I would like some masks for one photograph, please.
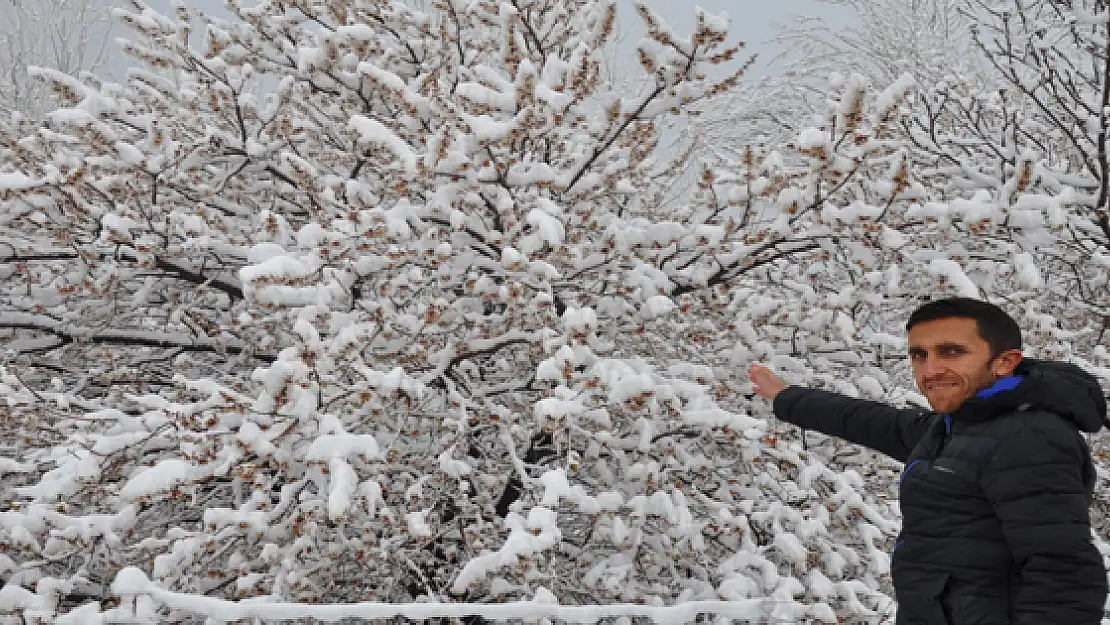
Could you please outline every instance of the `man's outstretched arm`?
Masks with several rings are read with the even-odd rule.
[[[811,429],[865,446],[904,462],[936,418],[936,414],[923,410],[901,410],[882,403],[852,398],[830,392],[788,385],[766,367],[756,364],[749,369],[754,391],[760,396],[773,402],[773,409],[778,418],[806,429]]]

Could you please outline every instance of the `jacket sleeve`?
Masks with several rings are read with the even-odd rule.
[[[1013,625],[1100,623],[1107,596],[1107,573],[1100,554],[1092,541],[1089,511],[1090,500],[1083,478],[1083,468],[1090,458],[1077,431],[1053,423],[1054,416],[1045,414],[1043,423],[1024,426],[1001,442],[980,475],[983,492],[991,503],[1009,548],[1019,580],[1013,590]]]
[[[936,414],[922,410],[901,410],[882,403],[857,399],[821,390],[791,386],[778,393],[772,405],[778,418],[806,429],[811,429],[865,446],[904,462],[936,418]]]

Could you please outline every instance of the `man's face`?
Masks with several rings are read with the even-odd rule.
[[[917,324],[909,332],[909,354],[918,388],[926,396],[934,410],[941,413],[949,413],[957,409],[968,399],[1001,378],[1010,375],[1021,359],[1020,350],[1010,350],[992,359],[990,344],[980,336],[977,323],[974,319],[957,317],[930,321]]]

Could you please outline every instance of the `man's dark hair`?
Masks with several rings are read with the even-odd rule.
[[[997,356],[1008,349],[1022,349],[1022,340],[1020,327],[1012,317],[996,305],[977,299],[961,297],[956,297],[932,301],[921,306],[910,315],[906,325],[907,332],[918,324],[936,320],[954,318],[968,318],[976,321],[979,334],[991,347],[992,356]]]

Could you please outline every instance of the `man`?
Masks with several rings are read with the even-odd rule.
[[[1096,380],[1077,366],[1022,358],[1020,329],[1012,318],[995,305],[974,299],[956,298],[929,302],[914,312],[908,320],[909,355],[918,387],[936,412],[900,409],[817,390],[787,385],[768,368],[755,364],[748,370],[756,393],[773,402],[775,414],[785,421],[875,449],[907,464],[899,481],[903,528],[894,548],[892,572],[899,608],[898,625],[1100,625],[1107,599],[1107,570],[1092,540],[1089,513],[1097,474],[1082,432],[1098,432],[1106,422],[1106,401]]]

